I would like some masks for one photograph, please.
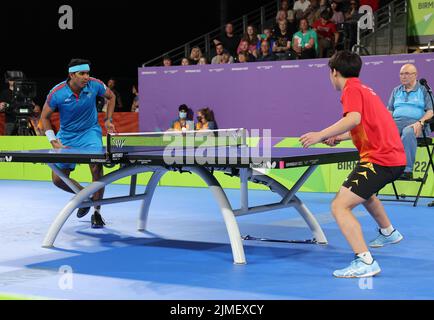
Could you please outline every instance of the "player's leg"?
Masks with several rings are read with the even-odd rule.
[[[331,208],[332,213],[340,229],[353,250],[355,254],[357,254],[368,251],[368,248],[365,242],[360,224],[353,214],[352,209],[358,205],[366,201],[366,200],[358,196],[345,187],[342,186],[332,203]]]
[[[356,255],[355,260],[346,268],[334,272],[335,277],[365,277],[372,276],[380,272],[381,270],[378,264],[373,258],[365,242],[360,224],[354,216],[351,211],[354,207],[367,201],[390,179],[391,176],[381,170],[385,167],[378,167],[372,163],[362,162],[357,165],[344,183],[332,204],[332,212],[342,232]]]
[[[105,224],[104,220],[102,219],[101,212],[100,213],[101,206],[97,205],[99,206],[95,206],[95,209],[94,213],[91,218],[91,227],[94,228],[102,228]],[[100,179],[103,175],[103,166],[100,164],[91,164],[89,165],[92,176],[92,181],[94,182],[100,180]],[[104,188],[102,188],[94,194],[92,199],[95,201],[98,200],[103,199],[104,192]]]
[[[352,249],[356,256],[349,266],[339,270],[334,270],[333,276],[343,278],[368,277],[378,274],[381,270],[378,264],[373,258],[365,242],[360,224],[352,213],[352,209],[358,205],[364,203],[366,200],[352,192],[347,187],[343,186],[332,203],[332,213],[339,227]]]
[[[70,178],[70,173],[75,169],[75,165],[73,164],[56,164],[66,177],[68,177],[71,182],[80,190],[84,189],[83,188],[78,182],[73,179]],[[52,173],[52,180],[54,184],[55,185],[59,188],[67,192],[71,193],[75,193],[53,170]],[[77,217],[80,218],[84,217],[89,211],[91,207],[86,207],[82,208],[79,208],[77,212]]]
[[[379,234],[374,240],[369,243],[370,247],[378,248],[388,244],[394,244],[400,242],[403,238],[400,232],[394,228],[380,200],[373,194],[364,204],[364,206],[377,223],[379,227]],[[373,183],[377,185],[375,189],[380,190],[387,184],[392,182],[400,177],[405,168],[404,166],[396,167],[386,167],[375,165],[374,166],[376,174],[373,178]]]
[[[67,192],[72,193],[76,193],[56,174],[53,170],[52,172],[52,181],[55,186]],[[65,168],[66,169],[62,169],[58,168],[63,172],[64,175],[70,179],[73,184],[77,186],[81,191],[82,187],[79,183],[74,180],[69,178],[71,171],[71,169]]]

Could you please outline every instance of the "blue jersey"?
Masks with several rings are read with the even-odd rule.
[[[102,148],[102,129],[98,122],[98,115],[96,107],[96,100],[97,96],[102,96],[106,93],[107,89],[103,82],[93,78],[90,78],[86,86],[82,90],[79,95],[76,95],[65,81],[55,86],[50,92],[46,102],[53,111],[59,111],[60,115],[60,129],[56,136],[64,146],[78,148]],[[61,169],[67,169],[74,170],[76,164],[69,164],[64,163],[56,165]]]
[[[90,79],[86,86],[82,90],[79,96],[74,93],[69,86],[66,81],[63,82],[54,87],[50,92],[47,98],[47,103],[53,111],[59,111],[60,115],[60,131],[66,133],[79,133],[87,130],[98,124],[98,116],[96,106],[96,100],[97,96],[103,96],[107,89],[103,82],[93,78]]]

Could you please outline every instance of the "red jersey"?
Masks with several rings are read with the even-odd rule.
[[[315,21],[312,27],[316,30],[317,34],[318,34],[325,38],[329,38],[333,40],[334,38],[334,34],[337,33],[337,29],[335,24],[333,22],[329,21],[328,21],[324,24],[323,24],[321,19],[317,19],[319,20]]]
[[[352,141],[360,153],[361,162],[369,162],[384,166],[402,166],[406,165],[406,158],[404,149],[398,129],[391,115],[377,94],[370,88],[362,84],[358,78],[349,78],[346,83],[342,91],[341,101],[343,106],[344,117],[348,112],[358,112],[361,116],[361,123],[351,130]]]

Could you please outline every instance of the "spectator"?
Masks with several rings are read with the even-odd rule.
[[[331,14],[327,11],[323,11],[321,14],[321,18],[314,23],[313,28],[316,32],[318,37],[319,57],[322,58],[331,57],[336,47],[339,38],[339,34],[334,23],[329,20]]]
[[[190,65],[190,60],[188,58],[184,57],[185,58],[182,58],[181,62],[181,66],[186,66]]]
[[[238,54],[237,61],[239,63],[243,63],[252,62],[249,59],[249,54],[246,52],[241,52]]]
[[[294,11],[290,9],[288,0],[282,0],[281,2],[279,11],[281,10],[285,11],[287,15],[287,19],[289,23],[294,23],[295,21],[295,16]]]
[[[137,83],[132,86],[132,93],[134,97],[133,100],[131,110],[131,112],[139,112],[139,96]]]
[[[349,8],[347,10],[344,15],[345,19],[345,21],[350,22],[357,22],[359,14],[358,12],[359,6],[357,0],[351,0]]]
[[[236,51],[240,41],[241,40],[239,36],[235,35],[234,32],[232,23],[227,23],[225,27],[225,31],[223,35],[221,36],[219,40],[214,40],[214,44],[215,42],[216,46],[219,42],[222,43],[224,48],[229,52],[231,56],[235,56],[236,55]]]
[[[208,108],[205,108],[198,110],[197,117],[196,130],[213,130],[217,129],[212,110]]]
[[[274,44],[272,50],[275,54],[278,60],[287,60],[291,58],[291,43],[294,33],[297,31],[292,24],[289,28],[287,20],[280,20],[278,29],[274,32]]]
[[[234,59],[233,58],[230,54],[230,53],[226,51],[224,52],[223,52],[221,60],[220,59],[220,64],[227,64],[234,63]]]
[[[172,66],[172,61],[170,57],[168,56],[164,56],[163,59],[163,66],[166,67]]]
[[[278,28],[279,22],[282,21],[288,21],[288,15],[286,10],[279,10],[277,13],[274,28],[272,29],[277,30]]]
[[[199,65],[204,65],[208,64],[206,57],[203,56],[199,59],[198,64]]]
[[[196,46],[191,49],[190,58],[189,56],[190,64],[192,65],[197,65],[200,59],[203,55],[201,49],[197,46]]]
[[[433,117],[433,106],[429,94],[424,86],[420,85],[417,79],[417,68],[412,64],[404,64],[400,70],[400,80],[401,84],[392,91],[387,107],[392,114],[401,136],[405,151],[407,160],[407,164],[401,178],[406,179],[413,179],[413,169],[417,147],[417,142],[416,137],[422,136],[422,130],[426,129],[426,133],[429,137],[430,131],[429,125],[424,128],[424,122]]]
[[[320,8],[319,11],[320,9],[320,14],[324,11],[332,12],[331,11],[331,9],[330,4],[328,0],[320,0],[319,4]]]
[[[245,34],[244,34],[239,46],[238,45],[237,53],[241,52],[239,51],[242,40],[247,41],[248,45],[248,50],[252,55],[256,57],[257,56],[256,49],[258,42],[259,42],[256,28],[254,26],[250,25],[249,25],[246,30]]]
[[[297,53],[298,58],[303,59],[311,59],[316,58],[318,45],[317,36],[316,31],[309,29],[307,19],[304,18],[300,20],[300,30],[294,35],[292,43],[293,45],[293,50]]]
[[[6,119],[5,128],[5,135],[10,136],[16,134],[17,129],[16,126],[16,115],[13,113],[8,111],[11,109],[6,107],[12,104],[13,98],[13,90],[15,81],[14,80],[6,79],[8,84],[8,88],[3,90],[0,94],[0,112],[5,112],[5,121]]]
[[[264,61],[275,61],[276,59],[276,57],[274,53],[272,52],[270,52],[270,45],[269,41],[265,40],[262,40],[261,43],[261,48],[259,56],[256,60],[261,62]]]
[[[114,77],[110,77],[107,83],[107,87],[112,91],[115,96],[115,107],[114,111],[117,112],[122,112],[123,110],[123,105],[120,93],[118,92],[116,88],[117,81]]]
[[[305,13],[308,8],[311,4],[312,3],[308,0],[297,0],[294,4],[293,10],[295,15],[296,22],[302,19],[305,15]]]
[[[237,50],[239,56],[239,53],[243,53],[247,55],[247,60],[251,62],[256,60],[257,53],[256,50],[256,46],[254,52],[251,52],[250,50],[251,46],[249,46],[249,42],[248,41],[243,39],[243,40],[240,41],[240,44]]]
[[[379,8],[379,0],[360,0],[360,6],[367,5],[371,7],[374,14]]]
[[[39,105],[35,105],[34,108],[33,113],[30,118],[29,121],[35,133],[35,135],[40,136],[46,135],[45,134],[41,120],[41,114],[42,110],[40,106]]]
[[[311,3],[307,10],[305,12],[305,18],[307,19],[309,27],[310,26],[312,26],[314,22],[320,18],[320,7],[319,0],[311,0]]]
[[[335,0],[331,4],[332,14],[333,14],[330,20],[332,22],[336,24],[337,25],[341,23],[344,23],[344,16],[342,12],[340,10],[340,3]]]
[[[227,52],[224,48],[224,47],[222,43],[218,43],[216,46],[216,56],[212,58],[211,64],[219,64],[222,62],[223,56],[224,53]],[[230,63],[233,63],[233,58],[231,55],[229,59]]]
[[[180,105],[178,109],[179,111],[179,115],[177,119],[173,121],[169,130],[170,131],[180,131],[193,130],[195,125],[191,123],[194,121],[189,121],[188,118],[189,109],[187,105],[183,104],[181,105]]]
[[[346,22],[347,22],[349,42],[350,48],[352,48],[357,42],[357,23],[359,18],[359,14],[358,12],[359,6],[357,0],[351,0],[350,2],[350,6],[346,12],[344,13],[345,21]]]
[[[269,42],[270,52],[271,53],[272,53],[272,49],[274,45],[273,32],[271,28],[264,28],[263,30],[263,34],[259,35],[258,36],[259,41],[257,45],[257,50],[258,56],[261,49],[261,43],[263,40],[267,40]]]

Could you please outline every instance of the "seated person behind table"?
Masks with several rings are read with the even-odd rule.
[[[194,125],[192,125],[192,121],[188,121],[188,113],[189,109],[187,105],[183,104],[179,106],[179,118],[173,121],[169,130],[176,131],[192,130],[194,129]]]
[[[196,130],[213,130],[217,129],[214,118],[212,110],[208,108],[203,108],[199,110],[198,109],[197,116]]]
[[[400,179],[412,179],[417,146],[417,137],[422,136],[422,130],[425,130],[426,134],[430,135],[430,130],[429,126],[425,127],[424,122],[433,117],[433,106],[426,88],[417,81],[417,68],[412,64],[404,64],[400,70],[400,79],[401,85],[397,86],[392,92],[387,107],[392,114],[401,136],[405,151],[407,160],[407,165]]]

